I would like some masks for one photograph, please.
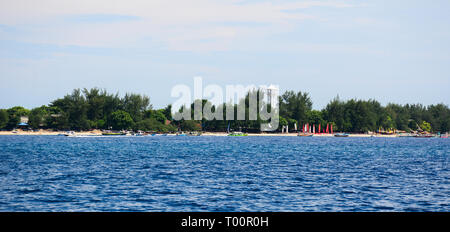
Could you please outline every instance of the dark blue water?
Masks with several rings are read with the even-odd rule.
[[[380,138],[226,137],[115,137],[79,138],[51,136],[0,136],[0,211],[450,211],[450,173],[449,169],[450,139]]]

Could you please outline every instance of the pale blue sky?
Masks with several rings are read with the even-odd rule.
[[[316,109],[322,108],[337,95],[344,99],[356,98],[365,99],[374,98],[385,104],[389,102],[434,104],[441,103],[450,104],[450,0],[420,1],[416,0],[304,1],[228,1],[222,0],[166,1],[109,1],[52,1],[48,0],[36,1],[26,0],[8,1],[0,0],[0,109],[20,105],[30,108],[46,104],[76,88],[102,87],[111,92],[134,92],[148,95],[156,108],[162,107],[177,100],[170,97],[171,88],[177,84],[193,85],[193,76],[202,76],[205,84],[218,84],[224,86],[230,84],[279,85],[282,90],[302,90],[310,93]]]

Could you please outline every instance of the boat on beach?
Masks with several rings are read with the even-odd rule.
[[[105,132],[101,134],[104,136],[115,136],[126,135],[126,133],[122,133],[118,132],[119,133],[109,132]]]
[[[181,133],[177,133],[176,136],[201,136],[201,132],[189,132],[187,133],[183,132],[179,132]]]
[[[61,135],[68,137],[71,137],[76,136],[74,131],[69,131],[63,134],[58,134]]]
[[[233,132],[227,135],[229,136],[233,136],[237,137],[242,136],[247,136],[249,135],[242,132]]]
[[[298,131],[297,136],[302,137],[311,137],[316,136],[319,134],[329,134],[331,130],[331,135],[333,132],[333,126],[329,124],[327,124],[326,129],[324,127],[322,131],[321,129],[321,125],[319,124],[316,131],[316,125],[314,124],[310,125],[309,123],[305,124],[304,124],[302,128]]]
[[[137,136],[143,136],[146,134],[144,132],[140,131],[137,132],[132,135]]]
[[[298,133],[297,136],[304,137],[311,137],[314,135],[311,133]]]
[[[127,135],[127,133],[125,132],[119,131],[121,132],[113,131],[105,131],[101,133],[103,134],[101,135],[106,136],[114,136]]]
[[[176,133],[176,136],[187,136],[187,134],[183,132],[180,132]]]
[[[200,132],[190,132],[186,135],[191,136],[201,136],[202,133]]]
[[[413,137],[418,138],[431,138],[436,137],[434,135],[430,134],[418,134]]]

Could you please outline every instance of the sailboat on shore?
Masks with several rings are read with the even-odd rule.
[[[297,135],[297,136],[304,137],[311,137],[313,136],[313,132],[312,134],[310,130],[311,128],[310,129],[309,124],[305,124],[303,128],[303,132],[299,132]]]

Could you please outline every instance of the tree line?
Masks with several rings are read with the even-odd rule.
[[[153,109],[148,96],[130,93],[122,97],[97,88],[91,89],[76,89],[70,94],[55,100],[49,104],[29,110],[19,106],[8,109],[0,109],[0,129],[11,130],[18,127],[21,117],[28,116],[28,126],[33,129],[78,130],[102,129],[169,132],[180,130],[187,131],[225,131],[229,129],[251,132],[259,132],[260,124],[267,122],[257,114],[256,120],[250,120],[249,115],[251,109],[249,101],[250,94],[262,95],[261,91],[251,91],[235,105],[228,104],[214,105],[206,99],[200,100],[203,108],[208,105],[213,113],[221,112],[226,115],[227,107],[233,107],[235,114],[234,120],[211,120],[204,117],[200,120],[173,120],[171,104],[162,109]],[[321,110],[314,110],[310,94],[302,92],[286,91],[279,98],[279,132],[282,126],[288,126],[290,130],[299,129],[305,124],[316,125],[332,124],[335,131],[360,133],[369,131],[388,130],[416,131],[420,130],[432,132],[450,132],[450,108],[446,105],[440,104],[425,106],[421,104],[407,104],[403,105],[391,103],[383,107],[377,100],[364,100],[352,99],[344,101],[337,97],[333,99]],[[240,105],[245,108],[245,120],[237,120],[237,109]],[[189,106],[183,106],[178,112],[184,109],[190,110],[193,118],[194,112],[194,102]],[[272,106],[266,105],[268,112]]]

